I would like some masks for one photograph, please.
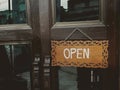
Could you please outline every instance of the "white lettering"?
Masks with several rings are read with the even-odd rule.
[[[70,56],[72,60],[73,54],[77,53],[76,52],[76,48],[72,48],[70,49],[71,55]]]
[[[63,54],[66,60],[67,59],[72,59],[74,55],[77,59],[86,59],[84,58],[89,59],[90,57],[90,49],[88,48],[72,48],[68,49],[70,48],[65,48],[63,52]]]
[[[82,48],[78,48],[80,49],[77,49],[77,54],[76,52],[77,56],[77,59],[82,59]]]
[[[70,52],[68,48],[65,48],[63,54],[66,59],[69,59],[70,57]]]
[[[89,48],[85,49],[84,47],[83,52],[83,58],[85,58],[89,59],[90,53],[90,52]]]

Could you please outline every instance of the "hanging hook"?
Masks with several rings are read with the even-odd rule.
[[[92,38],[80,29],[79,28],[75,28],[65,39],[65,41],[69,39],[76,31],[78,31],[90,40],[94,40]]]

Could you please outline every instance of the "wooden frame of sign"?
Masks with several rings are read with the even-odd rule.
[[[108,66],[108,40],[96,41],[98,40],[95,40],[91,41],[51,41],[52,51],[51,50],[52,58],[52,66],[73,66],[77,67],[92,68],[107,68]]]

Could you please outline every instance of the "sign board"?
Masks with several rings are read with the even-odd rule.
[[[107,68],[108,66],[108,41],[106,40],[102,40],[104,41],[53,41],[51,42],[52,50],[51,55],[52,53],[52,66],[73,66],[77,67],[94,68]]]

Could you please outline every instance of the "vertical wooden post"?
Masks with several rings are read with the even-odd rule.
[[[51,72],[50,65],[50,19],[49,21],[50,17],[49,19],[50,15],[49,17],[50,13],[49,15],[50,11],[49,9],[50,5],[49,7],[50,0],[39,0],[39,12],[40,26],[40,33],[41,47],[41,59],[43,64],[42,65],[43,71],[42,69],[43,73],[42,77],[43,83],[43,88],[41,89],[46,90],[51,90],[50,79],[50,70]]]

